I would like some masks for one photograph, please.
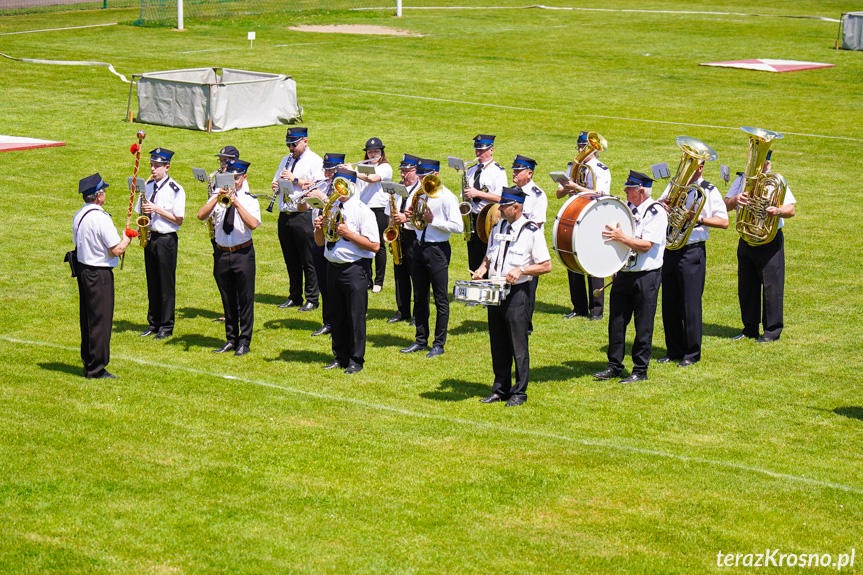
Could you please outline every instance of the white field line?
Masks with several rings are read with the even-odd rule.
[[[109,26],[117,25],[116,21],[111,23],[109,23],[90,25],[76,26],[72,27],[68,27],[49,29],[45,29],[21,31],[14,32],[0,33],[0,36],[35,33],[59,31],[80,29],[89,28]]]
[[[404,94],[355,89],[338,86],[331,86],[315,85],[319,88],[389,96],[453,103],[458,104],[519,110],[546,113],[550,113],[546,110],[486,103],[437,98]],[[582,113],[575,113],[574,116],[651,123],[698,127],[706,128],[732,130],[739,130],[740,126],[722,126],[657,120],[640,118],[634,118]],[[863,139],[840,136],[802,133],[791,132],[778,129],[777,131],[785,135],[794,135],[798,136],[842,140],[856,142],[863,142]]]
[[[373,35],[372,37],[353,39],[354,42],[368,42],[380,40],[386,40],[404,38],[417,38],[417,36],[391,35]],[[331,44],[336,40],[327,40],[318,42],[303,42],[286,44],[282,44],[270,46],[270,48],[290,47],[314,45]],[[178,52],[181,54],[187,54],[228,50],[236,50],[236,47],[224,47],[220,48],[215,48]],[[255,49],[249,47],[245,49]],[[427,37],[431,35],[424,35]]]
[[[738,463],[682,455],[651,449],[629,446],[606,441],[575,437],[554,433],[479,421],[420,412],[348,397],[324,394],[244,377],[216,373],[189,367],[114,355],[114,359],[118,359],[148,366],[181,371],[299,394],[331,402],[344,403],[416,418],[440,421],[458,425],[501,432],[502,436],[511,435],[519,435],[553,440],[590,447],[667,459],[687,463],[695,463],[720,468],[740,471],[820,488],[829,488],[857,494],[863,494],[863,489],[855,487],[811,478],[773,471]],[[80,348],[62,345],[49,342],[26,340],[0,335],[0,340],[12,343],[53,348],[71,352],[80,352]]]
[[[480,7],[474,6],[403,6],[403,10],[499,10],[543,9],[554,10],[609,12],[655,14],[711,15],[732,16],[771,17],[813,19],[829,22],[840,22],[840,20],[826,17],[803,15],[793,15],[706,11],[674,10],[626,9],[593,8],[579,7],[560,7],[540,5],[531,5],[527,6],[484,6]],[[392,6],[384,7],[353,8],[354,11],[373,10],[392,10]]]

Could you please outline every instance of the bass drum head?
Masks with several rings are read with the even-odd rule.
[[[613,228],[618,222],[626,235],[632,236],[634,232],[634,222],[630,211],[623,201],[613,196],[603,196],[593,201],[580,215],[573,239],[573,249],[579,264],[587,274],[600,278],[606,278],[617,272],[626,264],[630,251],[628,247],[617,241],[607,242],[601,237],[606,225]]]

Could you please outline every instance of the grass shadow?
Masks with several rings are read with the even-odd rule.
[[[389,347],[404,348],[410,346],[414,341],[414,337],[409,337],[399,336],[388,334],[367,334],[367,343],[374,347]]]
[[[124,320],[116,320],[113,324],[113,332],[133,332],[142,333],[148,329],[148,324],[143,324],[135,323]]]
[[[561,316],[572,312],[571,306],[563,306],[556,304],[539,301],[536,301],[535,306],[535,312],[553,314]]]
[[[293,329],[312,332],[318,330],[321,326],[321,321],[308,320],[296,318],[282,318],[284,319],[270,320],[264,323],[264,327],[268,329]]]
[[[586,376],[592,376],[593,373],[604,370],[607,366],[607,362],[598,357],[597,361],[566,361],[558,365],[548,365],[530,369],[530,381],[538,383],[541,382],[558,382]]]
[[[181,336],[169,338],[166,343],[167,345],[178,346],[183,346],[184,351],[189,351],[194,347],[219,349],[225,344],[225,339],[206,336],[198,334],[187,334]]]
[[[454,379],[446,379],[441,382],[436,390],[423,392],[418,395],[423,398],[436,401],[442,401],[449,402],[462,401],[476,397],[485,397],[491,393],[491,386]]]
[[[703,326],[703,335],[711,337],[730,338],[735,336],[742,332],[742,327],[732,327],[714,324],[704,323]]]
[[[296,350],[286,349],[281,352],[278,357],[272,358],[265,358],[265,361],[273,362],[277,361],[292,362],[326,365],[330,363],[334,360],[334,356],[330,353],[325,353],[307,350]]]
[[[832,412],[838,415],[846,417],[863,421],[863,407],[857,406],[845,406],[843,407],[838,407],[833,409]]]
[[[366,316],[367,320],[386,320],[395,315],[395,309],[390,309],[368,308]]]
[[[448,329],[448,334],[453,335],[459,335],[477,332],[488,332],[488,325],[486,321],[470,320],[464,320],[459,326]]]
[[[49,363],[38,363],[39,367],[43,369],[78,376],[83,376],[83,367],[80,365],[73,365],[55,362],[51,362]]]
[[[288,299],[289,299],[287,295],[259,294],[255,294],[254,302],[258,303],[276,305],[283,303]]]
[[[207,310],[198,308],[192,308],[186,307],[177,309],[176,312],[180,319],[192,319],[200,317],[211,319],[217,319],[222,316],[222,312],[220,311]]]

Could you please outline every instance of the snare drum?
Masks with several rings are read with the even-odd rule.
[[[486,281],[456,281],[453,289],[454,299],[468,304],[483,305],[491,305],[498,306],[508,296],[510,289],[510,285],[504,282]]]
[[[606,225],[613,227],[618,222],[626,235],[633,236],[635,225],[632,214],[626,204],[617,197],[586,193],[574,196],[567,200],[557,214],[553,229],[553,247],[565,267],[572,271],[600,278],[609,277],[621,269],[627,262],[631,250],[621,243],[614,241],[606,242],[602,236]]]

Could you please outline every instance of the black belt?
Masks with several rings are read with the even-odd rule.
[[[618,273],[634,276],[638,274],[642,274],[642,275],[653,272],[661,272],[662,267],[654,269],[648,270],[644,270],[632,271],[622,270]]]
[[[288,217],[293,217],[305,214],[309,212],[308,210],[306,211],[298,211],[294,212],[290,211],[283,211],[279,213],[284,214]]]
[[[80,268],[92,270],[96,271],[105,270],[109,270],[114,269],[109,266],[95,266],[84,264],[78,262],[78,267]]]
[[[352,261],[354,262],[340,263],[333,262],[329,260],[328,259],[328,263],[338,269],[343,269],[349,267],[353,265],[360,264],[362,260]]]
[[[419,243],[421,247],[428,247],[441,246],[445,244],[449,244],[449,242],[421,242],[423,241],[419,242]]]
[[[152,237],[169,236],[176,236],[177,234],[176,232],[164,233],[153,231],[151,229],[150,235],[152,239]]]

